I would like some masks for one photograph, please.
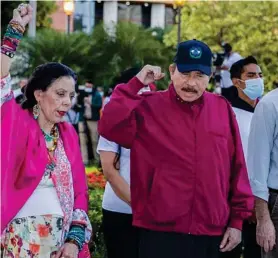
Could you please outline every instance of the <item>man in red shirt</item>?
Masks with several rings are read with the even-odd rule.
[[[235,116],[229,103],[222,97],[206,92],[211,72],[212,53],[209,47],[202,42],[195,40],[179,43],[174,63],[169,68],[172,82],[168,90],[162,91],[137,94],[142,87],[161,79],[164,75],[159,67],[147,65],[132,79],[126,84],[118,85],[112,95],[110,102],[106,106],[99,124],[99,131],[100,135],[125,147],[131,149],[131,204],[133,212],[133,225],[142,229],[140,243],[140,258],[217,258],[221,252],[230,251],[241,241],[242,222],[251,215],[254,201],[249,183],[239,131]]]

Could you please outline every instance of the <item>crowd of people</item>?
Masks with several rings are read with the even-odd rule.
[[[16,99],[11,89],[10,65],[13,57],[32,15],[32,8],[27,4],[21,4],[14,12],[1,46],[1,131],[2,137],[1,180],[1,249],[2,257],[81,258],[89,257],[88,244],[93,231],[88,216],[88,192],[84,165],[90,163],[90,154],[96,163],[100,162],[107,182],[103,198],[103,231],[108,258],[241,258],[278,258],[278,88],[264,95],[264,80],[260,64],[253,55],[245,58],[233,52],[231,45],[225,45],[226,56],[222,66],[223,74],[221,87],[223,96],[206,91],[212,74],[212,51],[205,43],[197,40],[188,40],[179,44],[173,62],[169,67],[171,82],[166,91],[156,91],[155,83],[165,76],[159,66],[146,65],[141,69],[134,68],[126,70],[114,82],[117,86],[106,95],[89,80],[76,89],[77,75],[68,67],[59,63],[45,63],[36,68],[29,80],[22,82],[23,97]]]

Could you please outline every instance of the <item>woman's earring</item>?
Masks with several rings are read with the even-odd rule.
[[[38,104],[36,104],[35,106],[34,104],[33,111],[33,116],[35,120],[37,120],[39,116],[40,112],[40,108]]]

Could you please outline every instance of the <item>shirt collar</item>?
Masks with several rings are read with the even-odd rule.
[[[249,104],[245,101],[241,99],[238,95],[238,91],[236,87],[235,86],[231,86],[234,87],[232,96],[230,100],[230,102],[232,106],[233,107],[237,108],[250,112],[254,113],[255,108]]]

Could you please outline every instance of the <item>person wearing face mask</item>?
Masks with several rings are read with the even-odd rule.
[[[256,60],[253,56],[248,56],[248,57],[240,60],[233,64],[230,70],[234,93],[230,101],[236,116],[239,127],[240,134],[244,152],[245,160],[247,159],[248,138],[249,136],[251,120],[258,100],[263,94],[264,90],[264,83],[262,77],[262,72]],[[243,253],[243,258],[261,258],[260,247],[256,242],[256,225],[255,214],[243,223],[242,239],[243,239],[242,243],[232,251],[222,254],[222,258],[240,258]]]
[[[232,65],[239,60],[243,58],[241,56],[239,53],[235,52],[232,51],[232,47],[229,43],[225,43],[222,45],[223,51],[224,49],[225,57],[222,66],[220,67],[221,73],[220,72],[221,78],[221,82],[220,84],[221,88],[221,92],[222,96],[223,96],[229,100],[229,99],[232,93],[233,95],[233,90],[230,88],[233,86],[233,82],[231,80],[229,71]]]
[[[128,83],[119,85],[115,88],[109,103],[105,106],[98,129],[101,136],[131,150],[130,168],[131,184],[131,204],[133,215],[133,225],[140,228],[139,258],[182,258],[186,257],[195,258],[220,258],[220,252],[230,251],[238,245],[241,240],[242,222],[251,215],[254,201],[249,183],[239,131],[233,110],[227,100],[223,97],[206,91],[212,71],[212,53],[209,47],[203,42],[196,40],[188,40],[178,45],[174,63],[169,66],[169,70],[172,82],[167,90],[137,94],[143,87],[163,78],[164,74],[158,66],[147,65],[133,78]]]

